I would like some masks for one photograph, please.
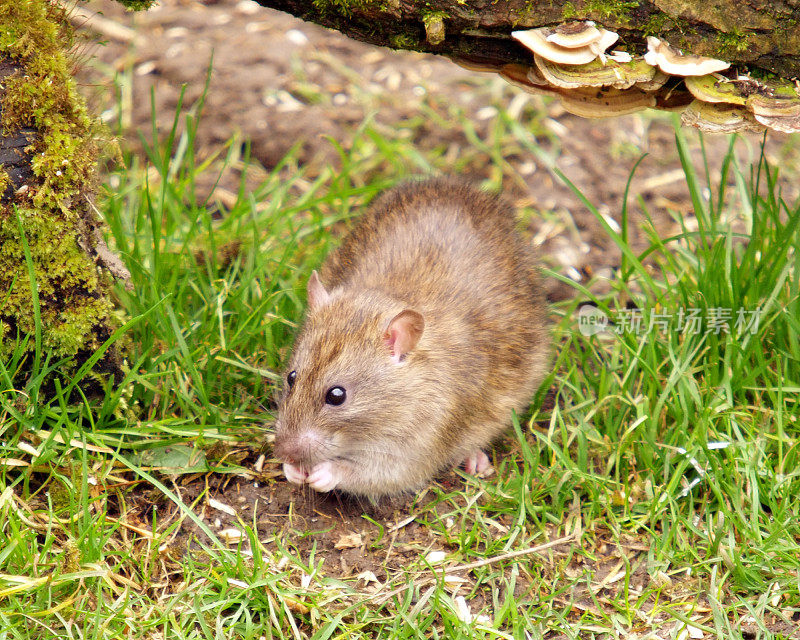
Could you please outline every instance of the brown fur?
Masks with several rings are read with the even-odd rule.
[[[485,447],[507,428],[512,410],[523,411],[545,375],[549,348],[544,300],[532,252],[514,229],[513,213],[505,203],[455,180],[436,180],[405,184],[379,197],[322,267],[320,279],[330,298],[309,311],[287,370],[298,372],[292,391],[286,385],[280,402],[275,451],[280,458],[292,457],[308,468],[325,460],[334,460],[344,471],[339,487],[347,492],[373,497],[418,488],[443,468],[458,463],[476,449]],[[405,309],[417,310],[424,317],[424,329],[418,344],[399,365],[393,362],[382,336],[392,318]],[[347,390],[347,402],[340,406],[325,405],[326,390],[338,384]]]

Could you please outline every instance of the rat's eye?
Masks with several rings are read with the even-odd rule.
[[[297,374],[298,373],[294,370],[287,375],[287,383],[290,390],[293,387],[296,380]]]
[[[336,386],[329,389],[326,394],[325,399],[326,404],[335,405],[341,405],[345,401],[346,397],[346,392],[344,388],[339,386]]]

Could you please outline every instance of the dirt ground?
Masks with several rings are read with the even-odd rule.
[[[184,111],[201,96],[213,53],[213,67],[198,140],[201,155],[215,150],[237,132],[251,141],[253,157],[268,168],[274,166],[294,144],[301,143],[300,160],[309,169],[338,161],[329,137],[345,145],[368,115],[380,126],[394,126],[449,102],[469,112],[480,136],[488,136],[496,111],[488,94],[474,91],[474,75],[443,58],[374,48],[260,6],[249,0],[164,0],[148,13],[127,14],[113,0],[98,0],[82,4],[72,21],[106,42],[86,49],[96,60],[85,64],[78,75],[91,104],[110,119],[113,94],[109,82],[114,73],[122,74],[123,102],[131,107],[123,113],[124,144],[138,149],[136,130],[151,131],[151,90],[159,135],[167,135],[185,84]],[[556,104],[508,88],[509,109],[521,114],[530,103],[545,110],[542,144],[557,157],[557,165],[605,215],[618,219],[630,170],[643,152],[648,154],[636,173],[631,192],[647,203],[663,236],[680,230],[666,209],[688,214],[691,208],[667,116],[637,115],[595,122],[567,114]],[[204,479],[183,478],[181,495],[188,504],[207,487],[211,497],[227,505],[247,523],[258,501],[258,524],[268,530],[289,531],[314,530],[318,553],[326,553],[326,567],[348,577],[370,572],[384,581],[388,565],[402,566],[405,560],[425,552],[434,543],[430,529],[411,521],[395,529],[397,553],[392,563],[363,552],[378,529],[361,516],[395,526],[413,512],[413,505],[430,499],[424,495],[376,507],[339,496],[307,495],[283,481],[278,466],[269,460],[249,477],[221,476],[208,488]],[[558,224],[532,223],[550,266],[574,278],[614,266],[619,258],[593,216],[567,187],[557,181],[537,157],[518,155],[508,158],[526,184],[511,180],[505,187],[512,200],[552,213]],[[443,147],[455,152],[471,144],[462,133],[430,125],[414,129],[416,145],[424,149]],[[767,142],[772,161],[800,167],[799,151],[777,135]],[[238,516],[208,506],[204,515],[217,532],[238,526]],[[744,163],[756,158],[761,137],[750,136],[740,146]],[[727,138],[707,137],[705,143],[711,159],[719,158],[727,147]],[[493,170],[490,164],[471,167],[467,177],[483,179]],[[134,508],[146,524],[149,499],[141,493]],[[297,550],[310,549],[312,537],[296,537]],[[452,487],[464,481],[453,472],[440,481]],[[797,198],[797,184],[788,184],[786,197]],[[630,561],[643,551],[630,544]],[[551,300],[567,294],[553,286]],[[360,535],[343,544],[343,535]],[[247,464],[255,465],[256,453],[251,453]]]

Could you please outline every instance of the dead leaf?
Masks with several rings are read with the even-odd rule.
[[[337,541],[334,546],[335,549],[359,548],[362,544],[362,536],[358,533],[348,533],[342,535]]]

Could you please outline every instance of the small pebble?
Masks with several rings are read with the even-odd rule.
[[[442,562],[447,556],[446,552],[442,551],[430,551],[425,557],[426,561],[431,564],[436,564]]]

